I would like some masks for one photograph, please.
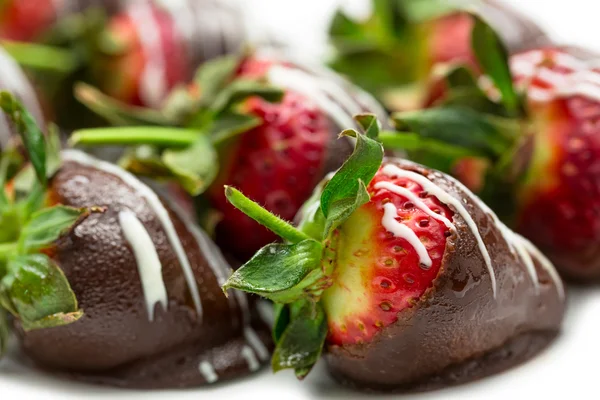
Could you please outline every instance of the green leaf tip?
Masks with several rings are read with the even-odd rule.
[[[482,18],[475,14],[471,14],[475,22],[473,27],[471,39],[473,51],[478,62],[485,74],[487,74],[501,94],[502,102],[510,113],[516,116],[522,115],[523,110],[523,106],[519,97],[514,87],[508,59],[509,59],[508,51],[503,41],[491,26]]]
[[[298,230],[286,221],[271,213],[256,203],[249,199],[238,190],[230,186],[224,186],[226,199],[235,207],[259,223],[272,231],[284,239],[292,243],[297,243],[311,238],[305,234]]]
[[[314,240],[305,240],[295,244],[271,244],[264,247],[250,260],[239,269],[235,271],[223,287],[224,291],[231,288],[259,295],[273,301],[281,303],[290,303],[303,298],[309,294],[318,297],[330,282],[325,278],[320,268],[322,245]]]
[[[22,140],[29,159],[42,186],[45,186],[47,182],[46,145],[44,135],[31,114],[26,109],[20,101],[12,94],[6,91],[0,91],[0,107],[4,112],[15,127]]]
[[[384,154],[383,148],[377,139],[379,134],[379,123],[374,115],[360,115],[355,118],[367,133],[361,134],[351,130],[344,131],[343,134],[356,137],[355,149],[353,153],[326,185],[321,196],[321,209],[326,219],[326,233],[338,226],[357,208],[369,200],[368,194],[365,187],[370,183],[382,163]]]
[[[12,257],[7,264],[7,273],[0,283],[0,301],[3,307],[10,311],[20,322],[24,330],[31,330],[49,328],[61,326],[77,321],[83,316],[83,312],[79,309],[77,300],[64,274],[60,268],[54,261],[44,254],[32,254]]]

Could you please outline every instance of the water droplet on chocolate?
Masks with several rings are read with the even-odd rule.
[[[380,304],[380,308],[384,311],[390,311],[392,309],[392,305],[389,302],[385,301],[381,303]]]

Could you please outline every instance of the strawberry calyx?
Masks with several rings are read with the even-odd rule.
[[[464,62],[473,65],[474,61],[468,46],[468,33],[472,23],[470,16],[458,2],[441,1],[437,0],[402,1],[372,0],[373,11],[369,18],[363,21],[356,20],[342,11],[337,12],[330,27],[330,40],[336,52],[331,64],[332,68],[349,77],[360,86],[379,97],[390,110],[409,110],[421,108],[425,100],[428,89],[428,78],[434,66],[439,63]]]
[[[396,113],[392,117],[397,132],[384,134],[381,139],[386,147],[405,149],[411,159],[447,173],[460,175],[470,188],[492,206],[502,218],[511,219],[515,198],[511,193],[515,185],[527,173],[531,159],[531,124],[522,94],[515,87],[509,65],[507,49],[498,35],[482,18],[472,15],[474,22],[471,41],[474,54],[484,76],[466,66],[459,64],[447,69],[444,78],[445,92],[434,107],[420,111]],[[475,167],[465,171],[467,165]]]
[[[126,104],[110,97],[89,85],[81,84],[76,88],[76,97],[90,109],[118,127],[81,130],[74,133],[70,140],[72,144],[93,146],[108,145],[121,145],[131,147],[120,162],[123,167],[139,175],[146,175],[179,182],[191,195],[201,194],[210,186],[217,175],[220,149],[230,145],[241,134],[261,124],[261,120],[246,109],[245,104],[248,99],[257,97],[269,102],[280,102],[284,93],[261,78],[238,77],[236,73],[246,56],[242,55],[225,57],[205,63],[198,71],[191,85],[173,90],[163,107],[159,110]]]
[[[55,327],[74,322],[83,316],[83,311],[79,309],[77,300],[63,272],[50,258],[55,241],[71,231],[93,212],[103,212],[100,208],[78,209],[50,203],[46,191],[47,177],[52,175],[59,163],[60,142],[57,134],[49,134],[47,140],[35,123],[33,118],[16,98],[6,92],[0,92],[0,107],[19,132],[30,163],[25,164],[23,159],[15,156],[18,152],[14,149],[7,149],[0,157],[0,254],[0,356],[5,348],[9,327],[6,317],[10,313],[18,320],[24,330],[29,330]]]
[[[273,334],[277,344],[272,361],[274,371],[289,368],[294,369],[297,377],[301,379],[307,375],[320,356],[328,334],[328,326],[322,296],[334,284],[337,254],[335,248],[340,235],[338,228],[360,207],[370,200],[366,187],[376,174],[383,160],[383,148],[377,140],[379,132],[379,123],[373,115],[362,115],[355,118],[365,131],[364,135],[352,130],[344,131],[342,135],[356,137],[355,151],[334,175],[318,187],[313,196],[305,205],[302,211],[305,215],[298,229],[259,206],[233,187],[225,187],[225,194],[231,204],[284,239],[287,243],[267,245],[230,277],[223,287],[224,291],[231,288],[257,294],[272,300],[278,304],[277,317]]]

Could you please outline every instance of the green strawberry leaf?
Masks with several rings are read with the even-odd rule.
[[[374,11],[372,17],[373,20],[378,21],[382,34],[388,35],[398,39],[402,39],[409,24],[408,17],[405,6],[406,0],[374,0]]]
[[[167,169],[172,173],[174,179],[189,193],[195,196],[204,192],[212,183],[218,172],[218,156],[209,138],[204,135],[198,135],[195,143],[187,148],[179,150],[166,149],[162,155],[162,160]]]
[[[35,170],[37,177],[44,186],[47,181],[46,158],[46,148],[44,136],[33,117],[15,97],[10,92],[2,91],[0,94],[0,106],[7,116],[14,124],[22,140],[28,155],[29,159]]]
[[[297,316],[293,317],[291,321],[280,338],[278,342],[272,358],[272,367],[275,372],[285,369],[294,369],[299,379],[304,378],[310,371],[321,355],[327,334],[328,328],[324,311],[320,304],[306,301]]]
[[[238,55],[229,55],[205,62],[198,70],[194,79],[201,93],[202,104],[209,106],[217,96],[234,78],[243,58]]]
[[[77,300],[62,270],[47,256],[43,254],[33,254],[31,255],[17,256],[10,259],[7,266],[8,272],[1,282],[0,287],[2,294],[2,304],[20,320],[25,330],[48,328],[59,326],[74,322],[84,314],[79,310]]]
[[[213,143],[217,146],[226,143],[231,139],[256,127],[262,125],[262,120],[259,118],[252,115],[233,111],[229,111],[221,114],[213,123],[209,128],[209,133]]]
[[[132,106],[108,96],[92,86],[84,83],[78,83],[75,87],[74,92],[77,99],[92,111],[105,119],[110,123],[117,126],[143,126],[147,125],[168,126],[178,125],[178,121],[173,121],[166,117],[162,112],[142,107]]]
[[[274,343],[278,343],[285,330],[289,324],[291,320],[290,310],[287,304],[278,303],[274,303],[274,324],[272,330],[272,334]]]
[[[320,263],[322,251],[322,245],[317,241],[310,239],[294,244],[271,244],[264,247],[255,254],[252,258],[233,274],[223,286],[224,291],[232,288],[259,295],[275,302],[284,303],[291,303],[305,296],[307,290],[314,292],[320,289],[319,285],[323,283],[323,275],[320,268]]]
[[[424,138],[435,140],[455,146],[470,149],[477,152],[491,156],[498,156],[504,153],[511,145],[517,132],[508,132],[509,125],[505,125],[502,121],[480,113],[465,107],[454,106],[452,107],[443,107],[411,112],[397,113],[392,116],[396,129],[401,132],[417,133]]]
[[[327,184],[321,196],[321,209],[327,221],[326,236],[330,230],[337,226],[358,207],[369,199],[368,192],[365,198],[366,186],[372,179],[381,165],[384,154],[382,144],[372,138],[377,136],[379,129],[378,120],[373,116],[358,116],[357,120],[365,129],[369,136],[350,130],[343,132],[342,135],[356,137],[356,143],[354,152]]]
[[[0,359],[3,357],[7,349],[9,339],[11,330],[7,312],[4,308],[0,307]]]
[[[508,58],[508,51],[502,40],[491,26],[486,23],[483,19],[473,14],[475,22],[472,33],[472,44],[473,50],[479,64],[483,70],[490,78],[500,92],[502,97],[502,101],[508,111],[514,115],[521,115],[524,108],[515,90],[509,65]]]
[[[210,110],[217,115],[231,109],[236,104],[250,97],[257,96],[269,102],[275,103],[280,102],[283,97],[284,93],[282,89],[261,81],[253,79],[238,79],[232,82],[219,92],[215,98],[210,104]]]
[[[31,218],[22,229],[19,241],[19,251],[23,253],[31,253],[46,247],[55,241],[67,231],[73,229],[76,224],[80,222],[89,215],[90,210],[86,209],[78,209],[59,205],[49,208],[45,208],[34,213]]]
[[[266,210],[256,203],[249,199],[236,189],[230,186],[225,186],[225,194],[228,201],[235,207],[259,223],[272,231],[282,238],[294,244],[307,240],[313,240],[302,232],[297,229],[287,222]]]
[[[65,76],[75,72],[81,65],[81,60],[72,52],[67,49],[35,43],[1,40],[2,49],[6,50],[17,63],[26,69],[44,73],[53,73]]]

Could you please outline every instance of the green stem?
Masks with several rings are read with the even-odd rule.
[[[156,127],[118,127],[116,128],[102,128],[81,130],[74,132],[70,139],[70,145],[155,145],[161,147],[185,148],[195,143],[198,139],[199,131],[180,128]]]
[[[8,258],[16,253],[18,247],[18,243],[14,242],[9,242],[5,243],[0,243],[0,261],[4,261],[8,259]]]
[[[79,67],[80,63],[76,57],[69,51],[59,48],[37,44],[3,40],[1,43],[4,49],[21,65],[27,68],[40,71],[49,71],[67,75],[73,72]]]
[[[266,227],[284,239],[292,243],[298,243],[304,240],[310,240],[311,238],[291,225],[287,222],[266,210],[256,203],[249,199],[238,190],[230,186],[225,186],[225,195],[230,203],[244,213],[262,225]]]

